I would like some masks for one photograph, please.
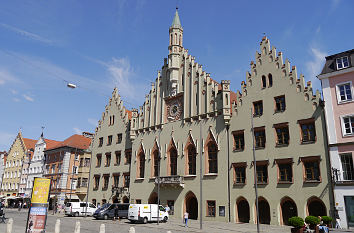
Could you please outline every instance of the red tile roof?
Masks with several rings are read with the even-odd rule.
[[[55,146],[62,141],[57,141],[48,139],[44,139],[46,144],[46,149],[51,148]]]
[[[58,144],[53,144],[53,146],[49,148],[47,146],[46,150],[54,149],[62,147],[70,147],[80,149],[88,149],[91,143],[91,139],[84,136],[75,134],[61,142],[56,143]]]
[[[36,140],[25,138],[23,138],[23,140],[25,144],[27,150],[31,150],[31,148],[34,152],[36,142],[38,141]]]

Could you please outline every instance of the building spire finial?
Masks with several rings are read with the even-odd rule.
[[[176,6],[176,10],[174,18],[171,26],[173,27],[174,26],[181,26],[181,24],[178,12],[178,6]]]

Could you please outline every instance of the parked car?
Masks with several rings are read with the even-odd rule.
[[[101,207],[98,209],[97,209],[93,215],[94,218],[99,219],[105,219],[105,220],[116,217],[115,216],[117,210],[118,212],[118,217],[123,218],[127,218],[128,216],[128,214],[129,204],[125,203],[117,203],[109,204],[111,203],[106,203]]]
[[[149,222],[157,221],[158,218],[161,221],[167,222],[168,218],[169,220],[169,215],[165,208],[163,206],[155,204],[131,204],[129,207],[129,211],[128,218],[132,223],[137,222],[143,222],[145,225],[148,221]],[[159,212],[158,210],[159,207]]]
[[[85,212],[87,216],[92,216],[97,209],[95,205],[89,202],[87,203],[88,205],[86,209],[86,202],[67,202],[64,209],[65,211],[65,215],[78,217],[79,216],[85,216]]]

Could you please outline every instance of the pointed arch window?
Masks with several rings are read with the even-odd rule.
[[[262,88],[266,88],[266,78],[263,74],[262,77]]]
[[[158,177],[159,165],[159,154],[157,150],[155,150],[153,154],[153,177]]]
[[[269,73],[268,76],[268,86],[271,87],[272,87],[273,83],[272,74]]]
[[[140,153],[139,155],[138,162],[138,170],[137,172],[138,178],[144,178],[145,166],[145,157],[144,153]]]
[[[169,163],[170,162],[169,166],[170,170],[170,175],[173,176],[177,175],[177,151],[175,147],[172,147],[170,150],[170,159]]]
[[[215,142],[210,142],[208,145],[208,173],[218,173],[218,169],[217,154],[218,153],[217,146]]]
[[[196,175],[196,149],[194,145],[190,145],[188,148],[188,175]]]

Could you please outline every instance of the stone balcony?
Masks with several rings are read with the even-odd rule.
[[[182,176],[178,176],[179,175],[175,176],[161,176],[160,178],[160,185],[163,187],[180,187],[184,188],[184,177]],[[155,178],[155,184],[157,185],[159,182],[158,183],[158,178]]]

